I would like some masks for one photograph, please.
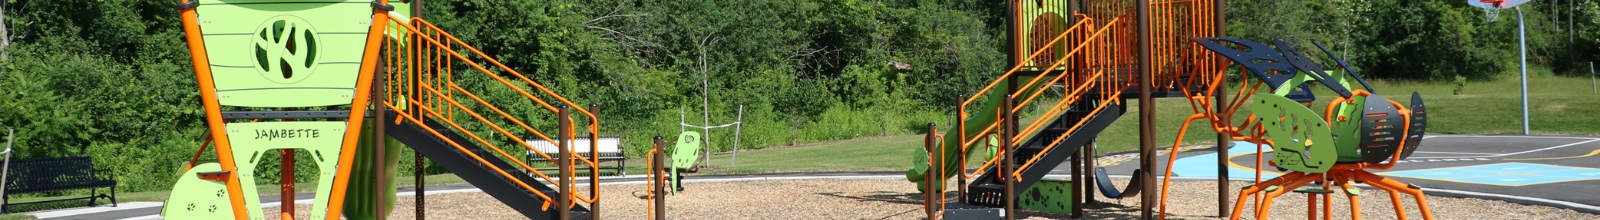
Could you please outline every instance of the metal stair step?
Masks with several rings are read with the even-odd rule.
[[[445,129],[436,129],[441,136],[437,136],[420,125],[409,122],[396,125],[387,125],[393,133],[393,137],[424,156],[487,193],[497,200],[508,205],[530,219],[554,219],[558,217],[557,209],[541,209],[539,204],[544,204],[545,200],[536,196],[534,190],[550,196],[559,196],[558,190],[516,166],[495,156],[489,149],[482,147],[453,131]],[[589,219],[591,211],[580,205],[573,208],[570,213],[573,219]],[[422,123],[431,128],[443,128],[448,127],[430,120]],[[507,177],[494,169],[489,169],[487,165],[497,166],[513,177]],[[448,144],[446,140],[453,142],[468,150],[464,152]],[[516,184],[518,179],[534,189],[528,189]],[[472,154],[484,159],[487,163],[472,159]]]

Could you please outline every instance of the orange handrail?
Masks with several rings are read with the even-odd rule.
[[[568,106],[577,106],[559,95],[549,90],[505,66],[472,47],[459,42],[460,40],[438,29],[420,18],[413,18],[412,21],[426,25],[439,34],[458,44],[462,44],[464,48],[469,50],[493,64],[499,68],[508,71],[530,85],[538,88],[547,95],[553,96]],[[548,110],[555,111],[554,107],[519,88],[503,78],[495,74],[485,74],[525,97],[536,102]],[[592,166],[598,166],[598,161],[589,159],[579,155],[575,155],[575,158],[582,158],[578,161],[582,161]],[[465,56],[453,51],[445,50],[449,55],[461,60],[469,60]],[[467,62],[471,67],[485,73],[491,72],[482,66],[475,63]],[[589,132],[593,135],[598,133],[598,123],[589,123]],[[586,110],[581,108],[577,108],[579,113],[588,116],[594,122],[597,118]],[[423,36],[421,38],[430,43],[438,45],[443,43],[431,37]],[[547,141],[553,142],[555,141],[545,136],[534,131],[537,135]],[[549,158],[551,157],[541,151],[534,150],[542,156]],[[416,31],[413,26],[402,26],[409,30]],[[511,119],[521,125],[525,125],[519,121]],[[444,83],[454,85],[453,81]],[[591,149],[591,152],[598,151],[597,149]],[[591,144],[592,148],[598,147]],[[463,88],[462,92],[466,92]],[[493,106],[486,104],[486,106]]]
[[[1205,113],[1203,118],[1210,119],[1215,130],[1232,134],[1236,137],[1243,137],[1240,127],[1247,127],[1260,122],[1252,119],[1233,127],[1228,115],[1238,112],[1239,106],[1231,105],[1222,112],[1209,111],[1213,105],[1210,101],[1199,99],[1218,89],[1225,78],[1224,62],[1219,57],[1208,55],[1197,45],[1187,41],[1187,37],[1211,37],[1218,27],[1210,25],[1213,1],[1195,0],[1152,2],[1153,18],[1150,28],[1178,30],[1159,32],[1149,44],[1155,54],[1151,67],[1154,84],[1148,86],[1179,91],[1189,97],[1195,111]],[[960,120],[966,118],[965,106],[975,102],[1009,76],[1035,61],[1043,52],[1069,35],[1079,31],[1081,25],[1093,25],[1096,18],[1110,18],[1105,23],[1070,52],[1044,69],[1054,69],[1065,64],[1066,60],[1088,57],[1088,68],[1119,67],[1131,65],[1132,50],[1132,25],[1124,21],[1133,17],[1133,9],[1119,2],[1111,5],[1096,4],[1087,8],[1087,14],[1074,14],[1084,19],[1022,60],[1031,62],[1013,67],[1004,74],[961,103],[962,108],[958,113]],[[1105,84],[1091,87],[1097,94],[1114,94],[1099,100],[1118,103],[1122,100],[1113,98],[1123,91],[1140,84],[1124,81],[1135,77],[1131,71],[1121,71],[1107,75],[1101,70],[1088,77],[1074,78],[1079,86],[1044,114],[1058,114],[1071,104],[1087,98],[1081,96],[1089,91],[1090,84]],[[1035,90],[1011,110],[1015,114],[1042,94],[1042,90],[1031,88],[1045,78],[1041,77],[1033,79],[1016,89],[1015,95],[1024,95],[1023,91]],[[994,131],[1005,118],[986,126],[976,134],[962,134],[963,137],[982,137]],[[1239,103],[1261,85],[1246,83],[1233,103]],[[1018,134],[1030,134],[1044,127],[1047,118],[1039,118]],[[989,159],[973,173],[961,172],[964,177],[980,175],[997,160]],[[965,151],[982,139],[963,138],[958,147]],[[1020,170],[1033,164],[1040,158],[1036,154],[1013,175],[1020,175]],[[1064,74],[1045,81],[1047,86],[1066,79]],[[1010,136],[1015,143],[1025,139],[1025,135]],[[1082,48],[1093,48],[1095,52],[1078,54]],[[1121,12],[1120,15],[1111,16],[1102,9]],[[1090,111],[1097,112],[1104,108],[1103,104]],[[1106,41],[1111,44],[1098,45],[1093,42]],[[1069,132],[1083,125],[1081,120]],[[1104,35],[1107,30],[1116,30],[1114,34]],[[1193,91],[1197,86],[1201,91]]]
[[[470,131],[460,123],[467,122],[482,124],[491,129],[490,133],[516,140],[524,139],[506,128],[511,127],[520,128],[539,139],[554,143],[575,141],[575,137],[558,141],[521,120],[452,80],[454,63],[459,62],[505,86],[505,88],[535,103],[540,107],[551,112],[557,112],[556,103],[571,106],[580,106],[519,73],[425,20],[418,18],[389,17],[395,24],[391,32],[404,39],[409,49],[402,50],[394,43],[385,55],[390,63],[387,74],[394,79],[387,84],[390,97],[397,97],[384,104],[393,109],[404,109],[392,123],[408,120],[419,124],[425,118],[436,118],[441,123],[480,144],[504,158],[516,158],[516,156],[496,146],[486,138]],[[573,166],[565,166],[565,171],[574,171],[579,164],[586,165],[591,177],[590,185],[598,184],[598,158],[573,154]],[[580,107],[574,112],[588,120],[584,130],[594,137],[599,137],[598,116],[586,109]],[[541,172],[522,161],[512,160],[513,166],[527,170],[531,174],[548,182],[556,182],[554,178]],[[533,147],[522,140],[515,144],[534,155],[553,161],[557,156]],[[568,196],[582,202],[595,203],[599,198],[597,189],[585,196],[575,192]],[[544,208],[548,208],[554,200],[521,181],[514,181],[526,190],[533,192],[546,201]],[[475,104],[501,117],[493,120],[470,107],[466,103]],[[516,84],[488,68],[497,68],[521,81]],[[505,170],[511,167],[495,167],[488,167],[510,179],[517,180]],[[533,87],[541,94],[537,96],[518,85]],[[598,146],[595,141],[590,141],[590,152],[598,152]],[[467,115],[466,121],[456,121],[457,112]],[[459,143],[450,142],[457,150],[466,151]],[[575,133],[576,126],[561,128],[570,133]],[[468,98],[471,102],[457,101],[456,96]],[[539,97],[553,98],[558,102],[548,102]],[[501,126],[495,121],[502,121],[510,126]],[[558,118],[572,122],[577,122],[571,118]],[[467,55],[478,56],[477,61]],[[481,163],[484,159],[473,155]],[[571,172],[563,178],[572,178]],[[488,62],[484,66],[478,62]],[[434,131],[434,135],[443,135]]]

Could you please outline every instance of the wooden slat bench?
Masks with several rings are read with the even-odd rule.
[[[626,158],[619,148],[619,139],[615,137],[600,137],[598,144],[598,158],[601,163],[616,161],[615,166],[609,166],[601,165],[600,170],[614,170],[616,175],[625,176],[625,164]],[[589,138],[583,137],[577,137],[572,144],[572,153],[588,158],[593,158],[595,154],[590,152],[590,145]],[[541,139],[526,140],[533,147],[553,157],[559,157],[556,145]],[[555,163],[539,155],[532,150],[528,150],[527,155],[528,161],[531,165],[536,162],[551,164]],[[543,170],[556,170],[557,168],[553,165],[549,167],[543,167],[537,168]],[[582,167],[583,163],[579,162],[578,165]]]

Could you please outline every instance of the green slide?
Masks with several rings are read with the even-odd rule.
[[[990,92],[986,93],[981,104],[975,108],[970,106],[966,109],[969,113],[965,122],[967,126],[965,131],[966,135],[974,135],[982,131],[986,126],[995,122],[997,118],[997,110],[1000,104],[1004,101],[1005,91],[1009,90],[1008,83],[1003,80]],[[954,131],[955,125],[944,125],[948,128],[941,142],[945,148],[943,154],[944,160],[933,161],[937,163],[946,162],[941,164],[947,172],[938,179],[942,180],[955,176],[961,168],[959,163],[955,163],[961,159],[959,154],[960,138]],[[907,181],[918,183],[918,188],[923,189],[924,174],[928,171],[928,156],[922,146],[918,146],[913,161],[913,167],[906,172]],[[984,151],[979,148],[974,148],[969,154],[973,152]],[[1020,79],[1022,83],[1029,79],[1025,77]]]

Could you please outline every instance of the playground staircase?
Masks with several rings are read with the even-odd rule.
[[[1037,155],[1043,155],[1031,166],[1021,167],[1021,176],[1015,186],[1018,190],[1027,189],[1042,178],[1058,165],[1064,162],[1079,151],[1124,113],[1121,105],[1109,105],[1100,111],[1093,111],[1099,101],[1086,101],[1072,104],[1068,111],[1045,127],[1039,134],[1017,146],[1016,158],[1033,158]],[[1001,173],[997,167],[991,167],[985,174],[973,180],[967,191],[968,204],[999,207],[1004,205],[1004,184],[996,174]],[[1053,150],[1047,150],[1046,146],[1052,141],[1066,136]],[[1081,121],[1085,123],[1078,131],[1072,131],[1071,127]],[[1028,161],[1019,159],[1015,161],[1014,167],[1023,165]]]
[[[540,195],[560,195],[559,191],[536,178],[530,173],[520,170],[509,170],[509,176],[496,173],[498,167],[515,167],[509,163],[495,157],[493,152],[476,144],[440,123],[432,120],[427,120],[422,123],[404,122],[397,124],[386,124],[391,136],[456,175],[527,217],[534,219],[559,219],[553,207],[547,209],[538,205],[546,202]],[[574,219],[589,219],[590,211],[581,206],[573,207],[570,215]],[[468,151],[461,151],[450,146],[451,142],[459,144]],[[519,186],[519,182],[531,186],[537,193]],[[478,162],[474,157],[484,159],[487,163]]]
[[[593,175],[580,178],[573,173],[598,173],[597,158],[540,151],[525,140],[542,140],[568,147],[580,147],[593,149],[594,145],[571,146],[578,133],[593,137],[598,136],[598,118],[589,109],[568,107],[577,105],[422,19],[392,18],[381,59],[386,61],[379,71],[388,81],[381,83],[387,98],[379,106],[388,110],[383,123],[389,135],[530,219],[589,219],[593,217],[598,195],[597,187],[580,192],[576,190],[578,184],[598,186],[598,178]],[[557,173],[543,173],[524,162],[523,157],[543,157],[553,162],[566,157],[569,165]],[[511,94],[525,98],[516,100],[518,104],[535,103],[534,109],[507,109],[483,98],[478,94]],[[464,78],[490,80],[490,86],[464,86],[455,82]]]
[[[1147,95],[1152,98],[1185,98],[1197,112],[1212,112],[1214,95],[1226,73],[1227,62],[1191,42],[1191,38],[1216,36],[1219,27],[1212,25],[1214,1],[1151,1],[1146,19],[1139,19],[1133,1],[1014,1],[1009,46],[1011,68],[958,105],[957,121],[950,131],[940,135],[946,141],[926,143],[925,147],[942,149],[929,152],[929,163],[927,173],[939,173],[930,178],[915,167],[907,173],[912,182],[940,181],[951,176],[970,178],[963,201],[947,204],[944,197],[930,198],[926,205],[943,204],[942,208],[929,208],[930,218],[942,215],[994,217],[993,210],[1006,204],[1006,182],[1013,184],[1013,193],[1023,193],[1077,153],[1126,112],[1127,100]],[[990,136],[997,134],[1001,151],[1013,151],[1012,172],[1002,172],[1003,156],[987,160],[974,171],[967,171],[963,156],[991,145]],[[1062,94],[1042,101],[1039,94],[1047,91]],[[1138,25],[1145,25],[1146,36],[1141,37]],[[922,184],[929,191],[938,186]],[[1228,121],[1218,117],[1210,117],[1214,121]],[[943,170],[960,170],[955,175]],[[941,161],[957,161],[954,165]],[[923,180],[914,179],[923,173]]]

